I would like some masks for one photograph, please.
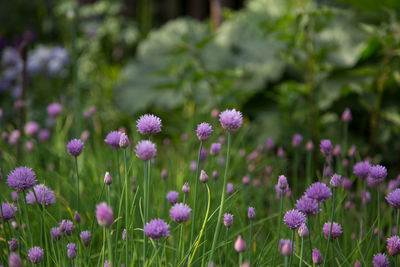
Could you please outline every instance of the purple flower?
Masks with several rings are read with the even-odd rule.
[[[27,203],[33,205],[37,203],[37,200],[41,205],[45,205],[48,206],[54,204],[56,201],[55,195],[53,191],[42,184],[38,185],[36,185],[33,190],[34,191],[30,191],[26,196],[26,199]]]
[[[313,249],[312,252],[312,260],[315,265],[319,265],[322,264],[323,260],[323,258],[319,250],[317,249]]]
[[[355,267],[361,267],[362,266],[360,261],[356,260],[354,266]]]
[[[9,137],[8,142],[9,140],[10,145],[15,145],[18,141],[20,138],[21,134],[19,130],[14,130],[10,133]]]
[[[11,192],[11,197],[13,201],[17,202],[20,198],[18,192],[14,191]]]
[[[9,173],[7,182],[10,187],[14,188],[18,192],[22,190],[26,190],[32,188],[35,184],[37,180],[34,178],[36,178],[35,174],[31,168],[27,167],[18,167]]]
[[[250,183],[250,177],[247,175],[243,177],[242,180],[242,184],[245,185],[249,185]]]
[[[198,139],[202,142],[204,142],[208,140],[209,139],[212,132],[213,131],[211,125],[205,122],[201,123],[197,126],[197,128],[196,133],[198,137]]]
[[[255,219],[255,215],[256,216],[254,207],[249,207],[248,210],[248,218],[251,220]]]
[[[341,146],[338,144],[336,144],[333,150],[333,155],[337,156],[341,156],[342,152]]]
[[[108,260],[107,259],[104,263],[103,267],[112,267],[110,261]]]
[[[205,161],[205,160],[207,156],[207,150],[203,148],[201,151],[200,156],[200,161]]]
[[[183,203],[178,203],[171,207],[171,208],[169,212],[170,216],[174,221],[179,223],[184,222],[189,220],[191,212],[191,208],[187,205]]]
[[[72,221],[68,220],[62,220],[60,223],[59,227],[61,231],[61,232],[65,232],[67,235],[71,235],[72,232],[74,228],[74,225]]]
[[[221,125],[225,130],[233,132],[237,130],[242,124],[243,120],[241,112],[234,109],[230,110],[226,110],[220,113],[219,118],[220,116],[219,122],[220,120]]]
[[[130,144],[129,138],[128,137],[125,133],[121,133],[119,143],[120,148],[127,148]]]
[[[314,145],[312,141],[308,141],[306,144],[306,150],[308,151],[312,151],[314,149]]]
[[[162,169],[161,174],[161,178],[164,180],[166,180],[168,176],[168,173],[166,169]]]
[[[223,216],[223,223],[227,228],[231,227],[231,226],[233,223],[233,215],[231,214],[225,213]]]
[[[105,175],[104,179],[104,183],[107,185],[111,185],[112,183],[112,178],[109,172],[106,172]]]
[[[72,139],[67,145],[67,150],[69,154],[76,157],[80,155],[83,149],[84,145],[84,143],[79,139]]]
[[[207,174],[204,170],[201,170],[200,176],[199,180],[200,178],[200,182],[205,183],[207,182],[209,178]]]
[[[386,197],[387,202],[394,208],[400,208],[400,189],[398,188],[389,193]]]
[[[114,220],[113,211],[104,201],[96,206],[96,214],[97,220],[100,226],[109,227],[110,227]]]
[[[298,134],[294,134],[292,140],[292,146],[294,147],[298,147],[301,143],[303,139],[302,135]]]
[[[144,135],[148,136],[153,135],[161,131],[162,124],[160,118],[154,115],[150,114],[145,114],[140,117],[137,121],[137,131],[143,135]]]
[[[62,105],[58,103],[52,103],[47,106],[47,112],[49,116],[53,117],[57,117],[62,111]]]
[[[37,246],[32,248],[28,251],[28,256],[31,262],[35,264],[36,264],[42,261],[44,253],[43,249],[41,249],[41,248]]]
[[[18,210],[16,206],[13,205],[15,204],[4,202],[1,205],[0,217],[3,221],[7,221],[15,217],[15,214],[17,211]]]
[[[196,161],[192,161],[190,165],[190,169],[192,172],[196,172],[197,166],[197,162]]]
[[[87,247],[88,247],[89,244],[91,240],[91,233],[88,231],[82,231],[80,235],[83,242],[86,248]]]
[[[292,244],[292,242],[288,239],[280,239],[278,246],[278,249],[283,256],[289,256],[293,253],[291,252],[294,250],[296,250],[295,245],[296,244]],[[293,250],[292,249],[293,246]]]
[[[318,202],[317,201],[313,199],[308,197],[307,195],[303,195],[298,201],[297,199],[296,205],[295,205],[298,210],[307,216],[310,216],[315,214],[319,212],[320,210],[318,206]]]
[[[387,249],[390,255],[393,256],[398,255],[400,252],[400,238],[397,236],[393,236],[387,239]]]
[[[351,189],[352,184],[350,179],[346,177],[342,179],[341,186],[345,189]]]
[[[389,261],[386,255],[382,253],[378,253],[380,254],[375,254],[373,258],[372,263],[374,267],[388,267],[390,266]]]
[[[118,131],[111,131],[106,137],[104,141],[105,141],[105,143],[109,145],[112,149],[119,149],[120,147],[120,143],[121,133]]]
[[[161,219],[154,219],[145,224],[144,231],[146,235],[154,240],[157,240],[164,237],[169,237],[170,235],[169,229],[170,227],[166,222]]]
[[[184,194],[188,194],[190,191],[190,187],[188,183],[186,181],[182,187],[182,191]]]
[[[342,229],[341,225],[335,222],[333,222],[332,227],[331,235],[330,236],[331,240],[332,240],[338,237],[342,234]],[[326,222],[323,227],[323,232],[326,239],[330,238],[329,237],[330,230],[331,226],[331,222]]]
[[[340,186],[341,184],[341,175],[339,175],[335,173],[336,174],[333,174],[330,181],[330,185],[334,188],[336,188]]]
[[[351,111],[349,108],[346,108],[343,112],[341,117],[342,119],[342,121],[347,123],[351,121],[352,120],[352,116]]]
[[[281,147],[278,147],[277,152],[277,156],[280,158],[284,157],[286,154],[285,149],[284,151],[283,147],[279,146]]]
[[[18,241],[14,238],[12,238],[11,242],[10,240],[9,249],[12,251],[16,251],[18,248]]]
[[[75,259],[77,254],[77,249],[75,244],[74,243],[71,243],[67,244],[67,254],[68,258],[73,259]]]
[[[219,177],[219,175],[217,171],[215,170],[213,170],[212,175],[212,179],[216,181]]]
[[[9,267],[22,267],[23,265],[22,266],[22,261],[18,254],[14,253],[10,253],[8,263],[9,263]]]
[[[81,219],[81,218],[80,214],[76,211],[75,210],[74,219],[76,223],[80,223]]]
[[[48,140],[49,140],[49,139],[51,135],[50,131],[47,129],[43,129],[39,131],[38,136],[39,141],[44,142]]]
[[[39,128],[40,128],[38,123],[34,121],[30,121],[26,123],[24,127],[24,131],[26,135],[31,136],[35,135],[39,130]]]
[[[171,204],[175,204],[178,200],[179,196],[179,193],[176,191],[172,190],[168,192],[166,196],[166,197],[169,203],[170,202]]]
[[[125,241],[127,240],[127,232],[125,228],[122,233],[122,240]]]
[[[309,236],[309,232],[307,227],[305,223],[303,223],[298,229],[298,233],[300,237],[304,238]]]
[[[355,164],[353,168],[353,172],[358,178],[363,179],[367,178],[368,175],[371,167],[369,163],[365,161],[363,162],[359,162]]]
[[[321,139],[320,145],[320,149],[322,153],[326,156],[327,156],[331,155],[332,151],[332,145],[330,140],[326,139],[322,140]]]
[[[283,191],[288,188],[288,184],[287,179],[284,175],[280,175],[278,178],[278,184],[279,188]]]
[[[360,193],[361,200],[363,204],[368,204],[370,203],[371,195],[370,197],[370,192],[368,191],[361,190]]]
[[[52,227],[50,231],[50,235],[53,242],[55,242],[59,240],[60,240],[61,236],[62,236],[62,232],[60,228],[58,227]]]
[[[305,215],[299,211],[294,209],[286,212],[283,219],[284,223],[292,230],[294,230],[301,226],[301,225],[305,223],[306,219]]]
[[[226,188],[227,192],[228,195],[232,195],[234,192],[234,187],[232,183],[227,183],[227,184]]]
[[[245,242],[240,235],[239,235],[235,242],[234,246],[235,250],[239,253],[244,252],[246,249],[246,244]]]
[[[306,195],[310,198],[314,199],[315,200],[319,203],[321,203],[328,199],[329,199],[332,194],[330,188],[328,187],[323,183],[319,182],[314,182],[306,191]]]
[[[373,165],[375,166],[371,166],[371,167],[369,170],[369,175],[374,179],[380,182],[383,182],[387,175],[387,171],[386,167],[379,165]]]
[[[136,154],[141,160],[146,161],[147,161],[155,157],[157,153],[157,151],[155,145],[155,144],[148,140],[141,140],[136,146],[136,151],[135,149]]]
[[[212,143],[210,147],[210,155],[215,155],[215,156],[219,154],[221,149],[221,144],[219,143]]]
[[[350,157],[354,157],[356,154],[356,146],[354,145],[352,145],[349,150],[348,152],[348,156]]]

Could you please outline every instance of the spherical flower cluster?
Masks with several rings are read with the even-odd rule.
[[[155,145],[155,144],[148,140],[141,140],[136,146],[136,151],[135,149],[136,154],[141,160],[146,161],[147,161],[155,157],[157,153],[157,151]]]
[[[317,249],[313,249],[312,252],[312,258],[313,262],[315,265],[319,265],[322,264],[323,260],[323,258],[319,250]]]
[[[119,146],[122,148],[126,148],[130,145],[130,141],[128,137],[125,133],[121,133],[119,142]]]
[[[1,219],[4,221],[8,221],[13,218],[15,217],[15,213],[16,213],[18,209],[17,208],[14,204],[5,202],[4,201],[1,205],[0,219]]]
[[[312,151],[314,149],[314,145],[312,141],[308,141],[306,144],[306,150],[308,151]]]
[[[105,143],[109,145],[112,149],[116,149],[120,148],[120,143],[121,133],[118,131],[111,131],[106,137],[104,141],[105,141]]]
[[[104,201],[96,206],[96,214],[97,220],[100,226],[109,227],[110,227],[114,220],[113,211]]]
[[[69,154],[76,157],[80,155],[83,149],[84,145],[84,143],[79,139],[72,139],[67,145],[67,150]]]
[[[48,206],[54,204],[56,201],[55,195],[53,191],[47,187],[42,184],[38,185],[36,185],[33,189],[33,191],[31,191],[26,195],[26,199],[27,203],[33,205],[37,203],[37,200],[41,205],[45,205]]]
[[[68,258],[73,259],[75,259],[77,255],[77,249],[75,244],[74,243],[71,243],[67,244],[67,254]]]
[[[335,173],[336,174],[333,174],[330,181],[330,185],[334,188],[336,188],[340,186],[341,184],[341,175],[339,175]]]
[[[170,216],[174,221],[179,223],[184,222],[189,220],[191,212],[191,208],[187,205],[183,203],[178,203],[171,207],[171,208],[169,212],[170,214]]]
[[[251,220],[255,219],[255,215],[256,216],[254,207],[249,207],[248,210],[248,218]]]
[[[14,188],[18,192],[22,190],[26,190],[31,188],[35,185],[36,181],[36,177],[35,174],[31,168],[25,167],[18,167],[9,173],[7,183],[10,187]]]
[[[358,178],[363,179],[367,178],[369,171],[371,167],[369,163],[365,161],[361,162],[359,162],[355,164],[353,168],[353,172]]]
[[[331,231],[331,235],[330,236],[331,240],[332,240],[338,237],[342,234],[342,229],[341,225],[335,222],[333,222],[332,227],[332,231],[331,228],[331,222],[326,222],[323,227],[323,232],[326,239],[328,240],[330,231]]]
[[[233,223],[233,215],[231,214],[225,213],[223,216],[223,222],[224,226],[230,228]]]
[[[293,253],[291,252],[296,250],[296,245],[291,242],[291,240],[287,239],[280,239],[278,246],[278,249],[283,256],[289,256]]]
[[[148,135],[153,135],[161,131],[162,124],[160,118],[154,115],[150,114],[145,114],[140,117],[137,121],[137,131],[143,135],[150,136]]]
[[[298,210],[307,216],[310,216],[315,214],[319,212],[320,210],[318,204],[318,202],[314,199],[310,198],[306,195],[304,195],[299,199],[297,200],[296,205],[295,205]]]
[[[333,155],[337,156],[341,156],[342,152],[342,150],[340,144],[336,144],[333,150]]]
[[[221,143],[212,143],[210,147],[210,155],[214,155],[214,156],[219,154],[221,149]]]
[[[330,188],[328,187],[323,183],[319,182],[314,182],[306,191],[306,196],[315,200],[319,203],[323,202],[331,197],[332,194]]]
[[[239,253],[244,252],[246,249],[246,244],[245,242],[240,235],[239,235],[236,241],[235,242],[234,246],[235,250]]]
[[[400,188],[398,188],[389,193],[386,197],[387,202],[394,208],[400,208]]]
[[[386,255],[382,253],[378,253],[380,254],[375,254],[373,258],[372,263],[374,267],[388,267],[390,266],[389,261]]]
[[[327,156],[331,155],[333,147],[332,149],[332,146],[331,141],[327,139],[323,140],[321,140],[320,145],[320,149],[322,153],[326,156]]]
[[[169,229],[170,227],[166,222],[161,219],[154,219],[145,224],[144,231],[146,235],[154,240],[157,240],[164,237],[169,237],[170,235]]]
[[[292,230],[294,230],[301,226],[301,225],[305,223],[306,219],[305,215],[299,211],[294,209],[286,212],[283,219],[284,223]]]
[[[81,232],[80,236],[82,240],[83,244],[84,242],[85,247],[89,247],[88,246],[91,240],[91,233],[88,231],[85,231]]]
[[[292,140],[292,146],[294,147],[298,147],[301,143],[303,139],[302,135],[298,134],[294,134]]]
[[[371,166],[371,167],[369,171],[369,175],[375,180],[381,182],[385,179],[387,175],[387,171],[386,167],[379,165]]]
[[[232,195],[234,192],[234,187],[232,183],[227,183],[226,190],[226,191],[228,195]]]
[[[24,127],[24,131],[26,135],[31,136],[35,135],[39,130],[40,127],[38,123],[34,121],[30,121],[26,123]]]
[[[62,105],[58,103],[54,102],[56,103],[52,103],[47,106],[47,112],[49,116],[53,117],[57,117],[62,111]]]
[[[68,220],[62,220],[59,225],[59,227],[61,231],[61,232],[65,232],[67,235],[71,235],[74,228],[75,227],[72,221]]]
[[[18,242],[15,238],[11,238],[13,239],[10,241],[9,247],[11,251],[16,251],[18,248]]]
[[[390,255],[393,256],[398,255],[400,252],[400,238],[397,236],[392,236],[387,239],[387,249]]]
[[[49,140],[49,139],[51,135],[50,131],[47,129],[43,129],[39,131],[38,136],[39,141],[44,142],[48,140]]]
[[[233,132],[237,130],[242,124],[243,120],[241,112],[234,109],[230,110],[226,110],[220,113],[219,118],[220,116],[219,122],[220,120],[221,125],[225,130]]]
[[[202,142],[204,142],[208,140],[209,139],[212,132],[213,131],[211,125],[205,122],[201,123],[197,126],[197,128],[196,133],[198,137],[198,139]]]
[[[170,202],[171,204],[175,204],[178,200],[179,196],[179,193],[176,191],[172,190],[168,192],[166,196],[166,197],[169,203]]]
[[[36,264],[42,261],[44,254],[44,250],[37,246],[32,248],[28,251],[28,256],[31,262],[35,264]]]
[[[55,242],[59,240],[60,240],[60,239],[62,235],[62,233],[59,227],[52,227],[50,231],[50,235],[53,242]]]
[[[9,267],[22,267],[23,265],[22,266],[22,261],[18,254],[14,253],[10,253],[8,261],[9,265]]]

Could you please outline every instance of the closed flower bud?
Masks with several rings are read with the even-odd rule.
[[[246,244],[245,242],[240,235],[239,235],[236,241],[235,242],[234,246],[235,250],[239,253],[244,252],[246,249]]]
[[[107,185],[111,185],[112,183],[112,178],[109,172],[106,172],[104,179],[104,183]]]
[[[201,170],[200,178],[200,182],[205,183],[207,182],[209,178],[205,171],[203,170]]]

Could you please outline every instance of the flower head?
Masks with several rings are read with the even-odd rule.
[[[189,182],[185,182],[183,186],[182,187],[182,191],[184,194],[188,194],[190,191],[190,187],[188,183]]]
[[[53,117],[57,117],[62,111],[62,105],[58,103],[52,103],[47,106],[47,112],[49,116]]]
[[[23,265],[22,266],[22,261],[18,254],[14,253],[10,253],[8,261],[9,265],[9,267],[22,267]]]
[[[340,186],[341,184],[341,175],[339,175],[335,173],[336,174],[333,174],[330,181],[330,185],[334,188],[336,188]]]
[[[301,143],[303,139],[302,135],[298,134],[294,134],[292,140],[292,146],[294,147],[298,147]]]
[[[232,195],[234,192],[234,187],[232,183],[227,183],[226,190],[226,191],[228,195]]]
[[[91,240],[91,235],[90,231],[85,231],[81,232],[80,236],[82,240],[83,244],[84,242],[85,247],[89,247],[88,246]]]
[[[8,177],[7,182],[10,187],[14,188],[17,192],[19,191],[26,190],[32,188],[35,184],[37,180],[35,174],[31,168],[25,167],[18,167],[9,173]]]
[[[10,242],[9,247],[11,251],[16,251],[18,248],[18,243],[17,239],[13,238],[12,239]]]
[[[239,253],[244,252],[246,249],[246,244],[245,242],[240,235],[239,235],[235,242],[234,246],[235,250]]]
[[[39,130],[40,127],[38,123],[34,121],[30,121],[26,123],[24,127],[24,131],[26,135],[31,136],[35,135]]]
[[[129,138],[128,137],[125,133],[121,133],[119,142],[119,146],[122,148],[127,148],[130,144]]]
[[[255,219],[255,215],[256,216],[254,207],[249,207],[248,210],[248,218],[251,220]]]
[[[170,216],[174,221],[179,223],[184,222],[189,220],[191,212],[191,208],[187,205],[183,203],[178,203],[171,207],[171,208],[169,212]]]
[[[268,137],[266,141],[266,145],[267,149],[272,150],[274,148],[275,144],[273,139],[269,137]]]
[[[209,178],[207,174],[204,170],[201,170],[200,176],[199,180],[200,178],[200,182],[205,183],[207,182]]]
[[[225,227],[229,228],[233,223],[233,215],[231,214],[225,213],[223,216],[223,223]]]
[[[312,252],[312,260],[315,265],[319,265],[322,264],[323,260],[323,258],[319,250],[317,249],[313,249]]]
[[[96,206],[96,214],[97,220],[100,226],[109,227],[110,227],[114,220],[113,211],[104,201]]]
[[[154,219],[145,224],[144,231],[146,235],[154,240],[157,240],[164,237],[169,237],[170,235],[169,229],[170,227],[166,222],[161,219]]]
[[[50,231],[50,235],[53,242],[55,242],[59,240],[60,240],[61,236],[62,236],[62,232],[60,228],[58,227],[52,227]]]
[[[48,206],[54,204],[56,201],[55,195],[53,191],[44,185],[40,184],[35,186],[32,191],[31,191],[26,195],[26,199],[27,203],[33,205],[37,203],[39,201],[40,205],[44,205]]]
[[[400,189],[398,188],[389,193],[386,197],[387,202],[394,208],[400,208]]]
[[[351,111],[349,108],[346,108],[343,112],[341,117],[342,119],[342,121],[347,123],[351,121],[352,120],[352,116]]]
[[[361,162],[359,162],[355,164],[353,168],[353,172],[358,178],[363,179],[367,178],[369,171],[371,167],[369,163],[365,161]]]
[[[61,232],[65,232],[67,235],[71,235],[72,232],[74,228],[74,225],[72,221],[68,220],[62,220],[60,223],[59,227],[61,231]]]
[[[325,140],[321,140],[320,145],[320,149],[322,153],[326,156],[327,156],[331,155],[332,151],[332,145],[330,140],[326,139]]]
[[[118,131],[111,131],[106,137],[104,141],[113,149],[117,149],[120,148],[120,143],[121,133]]]
[[[28,251],[28,256],[31,262],[35,264],[36,264],[42,261],[44,253],[44,250],[37,246],[32,248]]]
[[[213,131],[211,125],[205,122],[201,123],[197,126],[197,128],[196,133],[198,137],[198,139],[202,142],[204,142],[208,140],[209,139],[212,132]]]
[[[400,252],[400,238],[397,236],[392,236],[387,239],[387,248],[390,255],[393,256],[398,255]]]
[[[107,185],[111,185],[112,183],[112,177],[109,172],[106,172],[105,175],[104,179],[104,183]]]
[[[155,144],[148,140],[141,140],[136,146],[136,151],[135,149],[136,154],[141,160],[146,161],[147,161],[155,157],[157,153],[157,151],[155,145]]]
[[[43,129],[39,131],[38,136],[39,141],[44,142],[48,140],[49,140],[49,139],[51,135],[50,131],[47,129]]]
[[[210,155],[218,155],[220,153],[221,147],[221,143],[212,143],[210,147]]]
[[[306,144],[306,150],[308,151],[312,151],[314,149],[314,145],[312,141],[308,141]]]
[[[137,121],[137,131],[143,135],[144,135],[148,136],[153,135],[161,131],[162,124],[160,118],[154,115],[150,114],[145,114],[140,117]]]
[[[293,253],[291,252],[294,250],[296,250],[295,246],[296,245],[292,243],[291,240],[287,239],[280,239],[278,246],[278,249],[283,256],[289,256]],[[292,249],[293,246],[293,250]]]
[[[304,238],[309,236],[309,232],[307,227],[305,223],[303,223],[298,229],[298,233],[300,237]]]
[[[220,116],[220,121],[221,125],[225,130],[233,132],[237,130],[242,124],[243,120],[241,112],[234,109],[230,110],[226,110],[220,113],[219,118]]]
[[[166,197],[169,203],[170,202],[171,204],[175,204],[178,200],[179,196],[179,193],[176,191],[172,190],[168,192],[166,196]]]
[[[75,244],[74,243],[71,243],[67,244],[67,254],[68,258],[72,259],[76,258],[77,253],[77,249]]]
[[[373,165],[375,166],[371,166],[371,168],[369,170],[369,174],[372,178],[381,182],[385,179],[387,175],[387,171],[386,167],[385,167],[381,165]]]
[[[331,230],[331,234],[330,236],[331,240],[332,240],[338,237],[342,234],[342,229],[341,225],[335,222],[333,222],[332,227],[332,231],[331,228],[331,222],[326,222],[323,227],[323,232],[326,239],[330,238],[329,237],[330,230]]]
[[[388,267],[390,266],[389,261],[386,255],[382,253],[378,253],[380,254],[375,254],[373,258],[372,263],[374,267]]]
[[[296,229],[306,222],[306,218],[304,214],[297,210],[293,209],[286,212],[283,219],[284,223],[292,230]]]
[[[17,208],[14,204],[5,202],[4,201],[1,205],[0,218],[1,219],[4,221],[8,221],[13,218],[15,217],[15,213],[16,213],[18,209]]]
[[[315,214],[319,212],[320,210],[318,206],[318,202],[314,199],[310,198],[306,195],[304,195],[299,199],[297,200],[296,205],[295,205],[298,210],[307,216],[310,216]]]
[[[69,154],[76,157],[80,155],[83,149],[84,145],[84,143],[79,139],[72,139],[67,145],[67,150]]]
[[[323,202],[328,199],[329,199],[332,194],[330,189],[324,183],[318,182],[314,182],[306,191],[306,196],[315,200],[319,203]]]

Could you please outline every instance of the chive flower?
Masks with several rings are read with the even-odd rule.
[[[42,261],[43,259],[44,254],[44,250],[37,246],[32,248],[28,251],[28,256],[30,261],[35,264],[36,264]]]
[[[295,205],[298,210],[308,217],[309,216],[317,214],[320,211],[319,206],[317,201],[313,199],[308,197],[307,195],[303,195],[300,199],[298,199]]]
[[[15,238],[11,238],[13,239],[10,241],[9,247],[10,251],[16,251],[18,248],[18,242]]]
[[[294,230],[298,228],[303,224],[306,222],[306,218],[304,214],[297,210],[294,209],[287,211],[286,214],[285,213],[283,220],[287,227],[288,227],[292,230]]]
[[[106,227],[110,227],[114,220],[113,211],[104,201],[96,206],[96,214],[97,220],[100,226]]]
[[[209,139],[212,132],[213,131],[211,125],[205,122],[201,122],[197,127],[196,133],[199,140],[199,141],[204,142],[208,140]]]
[[[294,134],[292,140],[292,146],[294,147],[298,147],[301,143],[303,139],[302,135],[298,134]]]
[[[136,146],[136,150],[135,150],[137,157],[144,161],[147,161],[155,157],[157,153],[157,151],[155,145],[155,144],[148,140],[141,140]]]
[[[253,207],[249,207],[248,210],[248,217],[250,220],[254,220],[256,215],[255,212],[255,208]]]
[[[73,222],[69,220],[62,220],[60,223],[59,227],[62,233],[63,232],[64,232],[69,236],[71,235],[74,228],[75,228]]]
[[[331,237],[331,240],[338,238],[342,233],[342,229],[341,225],[335,222],[333,222],[331,234],[330,239]],[[331,222],[326,222],[323,227],[323,232],[326,239],[330,238],[329,237],[329,233],[331,228]]]
[[[223,222],[224,226],[228,228],[232,226],[231,225],[233,224],[233,215],[231,214],[225,213],[223,216]]]
[[[160,118],[154,115],[150,114],[145,114],[140,117],[137,121],[137,131],[141,134],[147,136],[153,135],[161,131],[162,123]]]
[[[226,130],[232,132],[236,131],[242,124],[243,122],[242,114],[241,112],[234,109],[229,110],[229,109],[226,110],[220,113],[219,118],[222,127]]]
[[[210,147],[210,155],[216,156],[220,153],[221,147],[221,143],[212,143]]]
[[[88,246],[91,240],[91,235],[90,231],[84,231],[82,232],[81,232],[80,236],[82,241],[85,246],[85,247],[89,247]]]
[[[154,219],[145,224],[144,231],[146,235],[154,240],[157,240],[164,237],[169,237],[170,235],[169,229],[170,227],[164,220],[160,219]]]
[[[239,253],[244,252],[246,249],[246,242],[242,239],[241,235],[239,235],[236,240],[234,244],[234,246],[235,250]]]
[[[314,182],[306,191],[306,196],[315,200],[319,203],[321,203],[330,198],[332,194],[332,193],[329,187],[327,187],[324,183],[318,182]]]
[[[361,162],[359,162],[354,165],[353,168],[353,172],[358,178],[362,179],[366,179],[369,173],[371,167],[369,163],[365,161]]]
[[[53,242],[55,242],[59,240],[60,240],[61,236],[62,236],[62,232],[60,228],[61,227],[52,227],[50,231],[50,235]]]
[[[18,209],[14,204],[6,202],[3,202],[1,205],[0,218],[5,222],[10,220],[15,217],[15,213],[16,213]]]
[[[322,140],[321,139],[320,145],[320,149],[323,155],[328,156],[330,156],[332,152],[332,145],[330,140],[326,139]]]
[[[399,254],[400,252],[400,240],[399,236],[394,236],[387,238],[387,249],[389,253],[391,256],[395,256]]]
[[[398,188],[389,193],[386,197],[387,202],[394,208],[400,208],[400,189]]]
[[[380,254],[375,254],[373,258],[372,263],[374,267],[388,267],[390,266],[389,261],[387,257],[384,253],[378,253]]]
[[[77,249],[75,244],[74,243],[71,243],[67,244],[67,254],[68,258],[73,259],[75,259],[77,255]]]
[[[58,103],[54,102],[56,103],[52,103],[47,106],[47,112],[49,116],[53,117],[57,117],[62,111],[62,105]]]
[[[178,223],[185,222],[189,220],[191,212],[191,208],[187,205],[183,203],[178,203],[173,206],[172,206],[169,212],[171,219]]]
[[[106,137],[104,141],[105,141],[105,143],[109,145],[112,149],[119,149],[120,147],[120,143],[121,133],[118,131],[111,131]]]
[[[35,184],[37,180],[35,174],[31,168],[27,167],[18,167],[13,170],[13,172],[12,170],[8,176],[7,183],[10,187],[14,188],[17,192],[26,190],[32,188]]]
[[[22,266],[22,261],[19,255],[15,253],[10,253],[8,261],[9,265],[9,267],[22,267],[23,265]]]
[[[75,157],[78,157],[82,152],[84,145],[84,143],[79,139],[72,139],[67,145],[67,150],[69,154]]]
[[[48,206],[54,204],[56,201],[55,195],[53,191],[44,185],[40,184],[35,186],[32,191],[29,192],[26,196],[26,200],[28,204],[34,205],[38,202],[42,205]]]
[[[318,249],[313,249],[312,252],[312,260],[315,265],[321,265],[323,261],[323,259],[322,255]]]
[[[340,186],[341,184],[341,175],[339,175],[335,173],[335,174],[332,175],[330,182],[330,184],[332,188],[336,188]]]

